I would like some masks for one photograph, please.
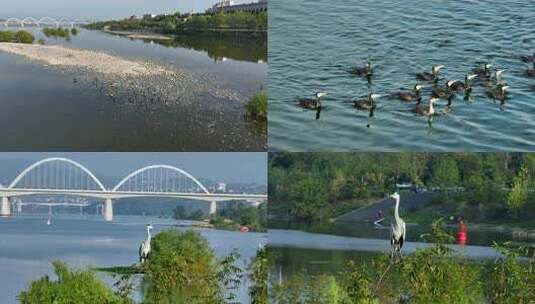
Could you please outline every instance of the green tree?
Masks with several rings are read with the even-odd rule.
[[[249,267],[249,276],[251,283],[249,290],[249,294],[251,298],[251,304],[268,304],[268,279],[269,265],[267,248],[263,247],[258,250],[256,255],[253,259]]]
[[[184,232],[173,230],[159,232],[152,241],[152,250],[147,262],[143,264],[146,279],[149,287],[144,299],[149,303],[224,303],[228,297],[234,297],[233,290],[241,272],[234,264],[235,256],[224,257],[221,261],[216,260],[214,253],[209,246],[206,240],[198,232],[191,230]]]
[[[88,270],[82,271],[76,271],[70,270],[68,266],[58,261],[52,262],[58,280],[54,281],[46,276],[30,283],[29,290],[21,292],[18,296],[18,300],[23,304],[61,304],[82,303],[89,304],[98,303],[109,304],[132,303],[130,299],[121,297],[115,294],[98,279],[93,272]]]
[[[438,157],[433,161],[431,170],[432,172],[431,182],[430,180],[431,185],[438,186],[442,188],[446,187],[450,187],[457,186],[460,180],[459,171],[456,161],[451,157],[447,156],[445,157]]]

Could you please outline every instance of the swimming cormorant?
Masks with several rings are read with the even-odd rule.
[[[453,85],[459,81],[453,80],[449,80],[451,81],[447,81],[445,86],[441,87],[437,86],[433,88],[432,92],[432,96],[436,98],[442,98],[449,99],[454,93]]]
[[[415,107],[411,110],[412,112],[420,115],[429,117],[431,119],[432,116],[435,115],[434,103],[438,101],[438,99],[436,98],[430,98],[428,106],[425,106],[420,103],[422,102],[418,102]]]
[[[416,85],[415,85],[412,91],[402,91],[394,93],[392,96],[403,101],[413,101],[421,99],[421,95],[420,92],[423,87],[423,86],[418,84]]]
[[[360,76],[371,77],[373,74],[373,69],[371,63],[368,61],[367,61],[365,66],[363,67],[356,67],[350,70],[350,73]]]
[[[488,93],[489,97],[494,99],[495,100],[500,101],[503,103],[507,97],[507,91],[509,88],[510,87],[502,84],[498,84],[495,89],[494,89]]]
[[[471,85],[471,81],[477,77],[479,77],[477,75],[473,74],[469,75],[468,73],[464,78],[464,83],[460,81],[457,81],[452,84],[451,89],[454,91],[465,91],[465,93],[470,93],[472,89]]]
[[[375,109],[376,105],[375,100],[382,96],[381,95],[375,94],[370,93],[367,99],[363,99],[353,100],[353,105],[356,109],[361,110],[371,110]]]
[[[492,64],[488,63],[487,63],[482,67],[484,68],[476,68],[472,70],[473,73],[479,76],[485,77],[489,78],[491,76],[491,72]]]
[[[431,68],[431,73],[427,72],[420,73],[416,75],[417,79],[424,81],[438,81],[438,74],[440,69],[444,67],[443,65],[433,65],[432,70]]]
[[[534,55],[530,55],[522,56],[520,58],[524,63],[528,63],[533,62],[535,61],[535,53],[532,54]]]
[[[315,110],[322,107],[321,100],[322,97],[326,95],[327,94],[323,92],[319,92],[315,94],[315,98],[302,98],[298,100],[299,106],[303,108]]]

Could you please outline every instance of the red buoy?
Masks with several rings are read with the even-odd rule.
[[[463,220],[459,220],[458,227],[458,231],[456,235],[457,244],[460,245],[466,245],[468,236],[467,229],[466,225]]]

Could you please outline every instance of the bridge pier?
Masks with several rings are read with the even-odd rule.
[[[113,204],[112,199],[108,198],[106,200],[105,198],[104,209],[104,217],[105,221],[113,221]]]
[[[210,202],[209,209],[209,214],[210,216],[215,215],[217,210],[217,206],[215,201],[211,201],[213,202]]]
[[[11,214],[11,208],[9,200],[9,198],[5,196],[4,195],[1,199],[0,216],[4,217],[6,216],[10,216]]]

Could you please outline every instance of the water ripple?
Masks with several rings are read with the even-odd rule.
[[[529,1],[502,2],[493,0],[433,1],[420,0],[402,1],[315,1],[299,0],[289,1],[275,0],[270,2],[269,72],[270,104],[269,142],[272,150],[308,151],[329,150],[400,151],[413,150],[430,151],[519,151],[534,150],[535,146],[535,80],[525,77],[526,65],[519,60],[520,55],[533,53],[535,49],[535,17]],[[500,106],[488,98],[486,88],[482,85],[474,86],[473,101],[464,101],[460,96],[455,99],[452,114],[436,118],[430,128],[425,118],[415,116],[408,111],[412,105],[400,103],[394,100],[382,99],[374,117],[370,119],[366,113],[355,111],[347,102],[352,98],[373,92],[386,93],[413,86],[416,82],[414,75],[440,62],[447,67],[440,72],[443,79],[463,79],[465,73],[487,61],[507,70],[502,78],[511,86],[510,99],[505,106]],[[295,100],[297,96],[309,96],[319,89],[329,93],[324,102],[326,107],[316,121],[316,113],[296,108]],[[348,67],[363,63],[370,59],[376,66],[376,75],[371,86],[363,79],[352,77],[345,72]],[[445,108],[442,102],[438,108]]]

